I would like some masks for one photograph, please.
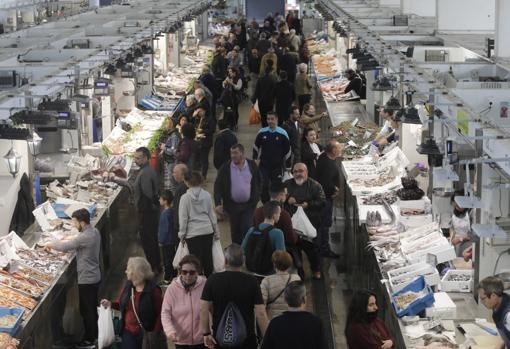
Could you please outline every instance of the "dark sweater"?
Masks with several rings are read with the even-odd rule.
[[[353,323],[348,326],[346,333],[346,337],[349,349],[381,349],[382,341],[390,339],[395,343],[394,339],[389,332],[383,321],[379,319],[375,319],[372,323],[368,324],[360,323]]]
[[[316,169],[317,177],[317,181],[322,185],[326,198],[331,198],[335,191],[335,186],[339,188],[340,186],[340,179],[339,168],[335,160],[330,159],[324,151],[319,157],[317,161]]]
[[[214,143],[213,160],[215,168],[218,169],[226,162],[230,159],[230,148],[234,145],[238,143],[238,141],[234,133],[230,129],[221,130],[217,135]]]
[[[289,246],[295,245],[298,241],[298,237],[293,229],[291,217],[289,213],[284,209],[282,209],[279,220],[275,225],[275,227],[283,231],[286,245]],[[264,221],[263,207],[259,207],[255,209],[253,217],[253,226],[257,226]]]
[[[287,167],[291,167],[295,163],[301,162],[301,135],[296,126],[289,118],[282,124],[282,128],[286,131],[289,137],[290,144],[292,153],[292,161],[287,163]]]
[[[309,175],[313,179],[317,180],[317,162],[318,156],[312,149],[308,141],[304,140],[301,144],[301,160],[307,167]],[[320,150],[324,149],[319,143],[318,145]]]
[[[284,182],[288,192],[288,198],[292,197],[296,199],[297,204],[301,204],[307,202],[308,206],[304,210],[304,211],[312,224],[317,230],[320,227],[322,214],[322,210],[325,204],[325,195],[321,186],[318,182],[311,178],[309,178],[301,185],[297,185],[294,179],[290,179]],[[285,207],[288,212],[292,215],[297,211],[297,207],[287,203]],[[300,228],[296,227],[294,228],[298,229]]]
[[[264,337],[261,349],[312,349],[326,349],[328,346],[325,340],[323,325],[321,321],[317,316],[305,311],[287,311],[272,319],[268,327]]]
[[[230,170],[231,162],[229,159],[219,170],[214,185],[214,199],[216,207],[221,204],[228,207],[234,204],[231,195],[231,174]],[[248,204],[253,207],[256,207],[260,197],[261,185],[261,176],[256,163],[252,160],[246,159],[250,172],[252,176],[250,184],[250,198]]]
[[[256,137],[253,147],[253,160],[260,159],[260,166],[269,169],[274,169],[283,168],[285,162],[289,159],[291,154],[290,147],[290,142],[287,134],[285,130],[279,127],[273,130],[268,127],[260,129]]]

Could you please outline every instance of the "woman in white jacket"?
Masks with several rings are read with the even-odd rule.
[[[219,231],[217,222],[217,218],[214,212],[212,199],[210,193],[201,187],[203,182],[203,178],[199,172],[194,171],[187,174],[184,180],[189,189],[181,198],[179,206],[179,231],[178,235],[181,241],[184,240],[191,254],[195,255],[202,263],[204,274],[207,278],[213,271],[212,248],[213,243],[213,239],[219,239]]]

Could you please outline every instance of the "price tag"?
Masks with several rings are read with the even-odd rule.
[[[359,118],[356,118],[352,123],[352,127],[355,127],[359,121]]]
[[[366,139],[368,139],[372,134],[372,133],[368,131],[367,130],[364,134],[363,138]]]
[[[354,147],[358,147],[356,143],[351,140],[349,140],[347,144],[349,146]]]

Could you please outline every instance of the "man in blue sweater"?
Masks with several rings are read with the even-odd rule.
[[[267,119],[268,127],[264,127],[260,129],[256,137],[253,147],[253,160],[258,164],[263,180],[261,199],[263,203],[269,201],[269,188],[271,183],[277,181],[281,182],[282,174],[284,169],[285,163],[291,154],[290,142],[287,132],[282,128],[278,126],[278,119],[275,113],[272,111],[267,113]]]

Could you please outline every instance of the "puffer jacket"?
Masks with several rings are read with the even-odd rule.
[[[183,345],[198,345],[203,343],[203,337],[200,325],[200,300],[206,280],[205,276],[198,276],[196,284],[188,290],[185,289],[179,277],[175,278],[168,287],[165,294],[162,307],[161,316],[162,323],[165,334],[168,336],[172,333],[176,334],[177,338],[174,344]]]
[[[289,273],[287,272],[277,271],[277,273],[266,277],[262,281],[260,286],[264,302],[266,305],[266,310],[268,314],[268,318],[271,319],[275,317],[288,310],[288,306],[284,299],[284,293],[279,293],[287,286],[287,282],[299,281],[300,277],[296,274],[290,274],[290,281],[289,278]],[[278,298],[275,301],[275,297],[280,294]],[[266,304],[271,301],[273,301],[270,305]]]
[[[217,222],[217,218],[214,212],[211,195],[204,189],[200,187],[190,187],[187,191],[181,198],[179,205],[179,239],[187,239],[199,236],[208,235],[214,232],[216,238],[219,238],[219,231]]]

